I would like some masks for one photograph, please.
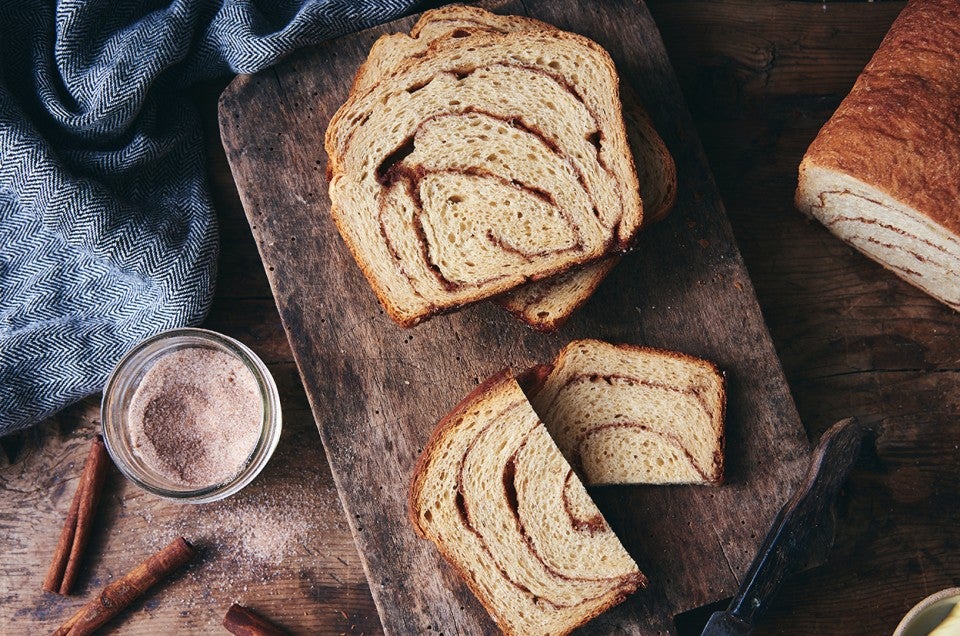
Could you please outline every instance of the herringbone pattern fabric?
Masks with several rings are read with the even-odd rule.
[[[226,0],[222,2],[134,0],[0,0],[0,435],[35,423],[70,403],[101,389],[109,371],[131,345],[161,330],[202,322],[212,297],[217,255],[216,225],[206,181],[199,120],[184,89],[195,81],[228,72],[251,73],[266,67],[293,49],[393,18],[410,8],[415,0],[270,2],[250,0]]]

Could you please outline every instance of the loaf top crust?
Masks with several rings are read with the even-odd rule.
[[[953,0],[912,0],[903,10],[848,95],[808,149],[800,168],[801,173],[812,166],[838,171],[865,183],[916,210],[954,234],[960,234],[960,4]]]
[[[380,36],[374,43],[368,57],[357,71],[350,93],[362,93],[391,73],[405,60],[422,56],[433,41],[458,29],[477,29],[505,33],[526,30],[540,30],[545,31],[558,30],[554,26],[526,16],[500,15],[469,5],[452,4],[424,12],[408,34],[397,33]]]

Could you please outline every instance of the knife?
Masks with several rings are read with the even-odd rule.
[[[805,477],[798,489],[780,511],[751,566],[737,594],[732,600],[727,610],[713,613],[700,636],[743,636],[751,633],[755,622],[768,605],[785,577],[803,562],[813,535],[824,536],[819,530],[825,514],[829,511],[859,454],[861,443],[869,429],[852,417],[838,422],[824,433],[815,449]]]

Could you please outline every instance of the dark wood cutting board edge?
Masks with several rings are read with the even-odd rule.
[[[671,633],[673,615],[733,594],[769,524],[801,476],[809,447],[703,152],[657,30],[644,4],[635,1],[530,3],[502,0],[482,4],[500,13],[527,14],[595,39],[611,53],[624,80],[634,84],[678,164],[679,197],[673,215],[641,236],[637,252],[625,258],[586,306],[556,335],[537,334],[516,323],[498,308],[485,303],[404,331],[386,318],[330,221],[322,139],[327,121],[345,97],[354,73],[378,34],[409,30],[415,16],[296,53],[272,69],[256,75],[237,77],[220,98],[220,126],[225,150],[268,275],[385,631],[389,633],[488,633],[494,627],[482,608],[429,544],[415,537],[406,519],[405,496],[411,470],[435,422],[480,380],[507,365],[517,371],[548,360],[569,340],[587,336],[675,349],[714,360],[728,374],[727,483],[722,487],[610,487],[591,490],[600,508],[651,581],[650,586],[580,630],[584,633]]]

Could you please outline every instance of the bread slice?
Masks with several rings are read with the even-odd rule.
[[[683,354],[630,345],[616,345],[596,340],[578,340],[570,343],[561,351],[553,365],[537,367],[523,378],[524,387],[533,406],[563,454],[588,485],[609,484],[716,484],[723,480],[725,385],[723,376],[712,363]]]
[[[523,284],[631,247],[643,217],[635,172],[626,141],[615,70],[609,56],[591,40],[555,29],[500,33],[487,30],[457,29],[432,41],[424,52],[409,58],[371,84],[362,78],[372,76],[375,63],[357,76],[355,91],[332,119],[326,135],[333,216],[337,226],[388,313],[400,324],[409,326],[435,314],[502,293]]]
[[[551,333],[559,329],[592,295],[609,273],[620,262],[620,256],[610,256],[600,260],[573,268],[546,279],[528,283],[493,300],[530,327],[540,332]]]
[[[800,163],[796,205],[800,210],[822,222],[831,232],[908,282],[915,285],[955,310],[960,310],[960,115],[960,14],[956,0],[923,0],[909,3],[894,22],[885,39],[831,119],[823,127]]]
[[[380,36],[374,43],[367,58],[358,70],[351,89],[351,93],[360,93],[370,88],[392,73],[406,61],[424,56],[433,41],[458,31],[484,30],[503,34],[527,30],[538,31],[558,30],[554,26],[536,19],[520,16],[496,14],[476,6],[457,4],[452,4],[424,12],[408,34],[398,33]]]
[[[550,278],[526,284],[498,298],[497,302],[532,328],[545,332],[553,332],[560,328],[578,308],[584,304],[620,260],[620,256],[616,255],[585,265],[574,268]],[[677,190],[677,180],[675,164],[666,146],[654,127],[639,98],[627,84],[622,84],[621,91],[627,135],[637,172],[644,209],[643,228],[663,219],[671,210],[675,202]]]
[[[506,370],[483,382],[438,424],[418,462],[410,492],[410,516],[417,534],[433,541],[506,634],[529,635],[565,634],[617,603],[647,582],[626,552],[555,445],[512,375]]]
[[[462,5],[450,5],[425,12],[412,29],[410,35],[392,34],[383,36],[376,41],[367,60],[358,71],[353,87],[354,92],[367,89],[406,60],[423,55],[433,40],[459,30],[482,29],[503,33],[527,30],[548,30],[556,28],[537,20],[521,16],[502,16],[477,7]],[[587,300],[619,260],[618,256],[611,256],[593,263],[573,268],[552,277],[523,285],[497,298],[498,303],[532,328],[547,332],[555,331]],[[672,158],[637,96],[627,84],[622,84],[621,91],[627,136],[637,172],[644,209],[644,226],[664,218],[673,205],[676,194],[676,169]]]

